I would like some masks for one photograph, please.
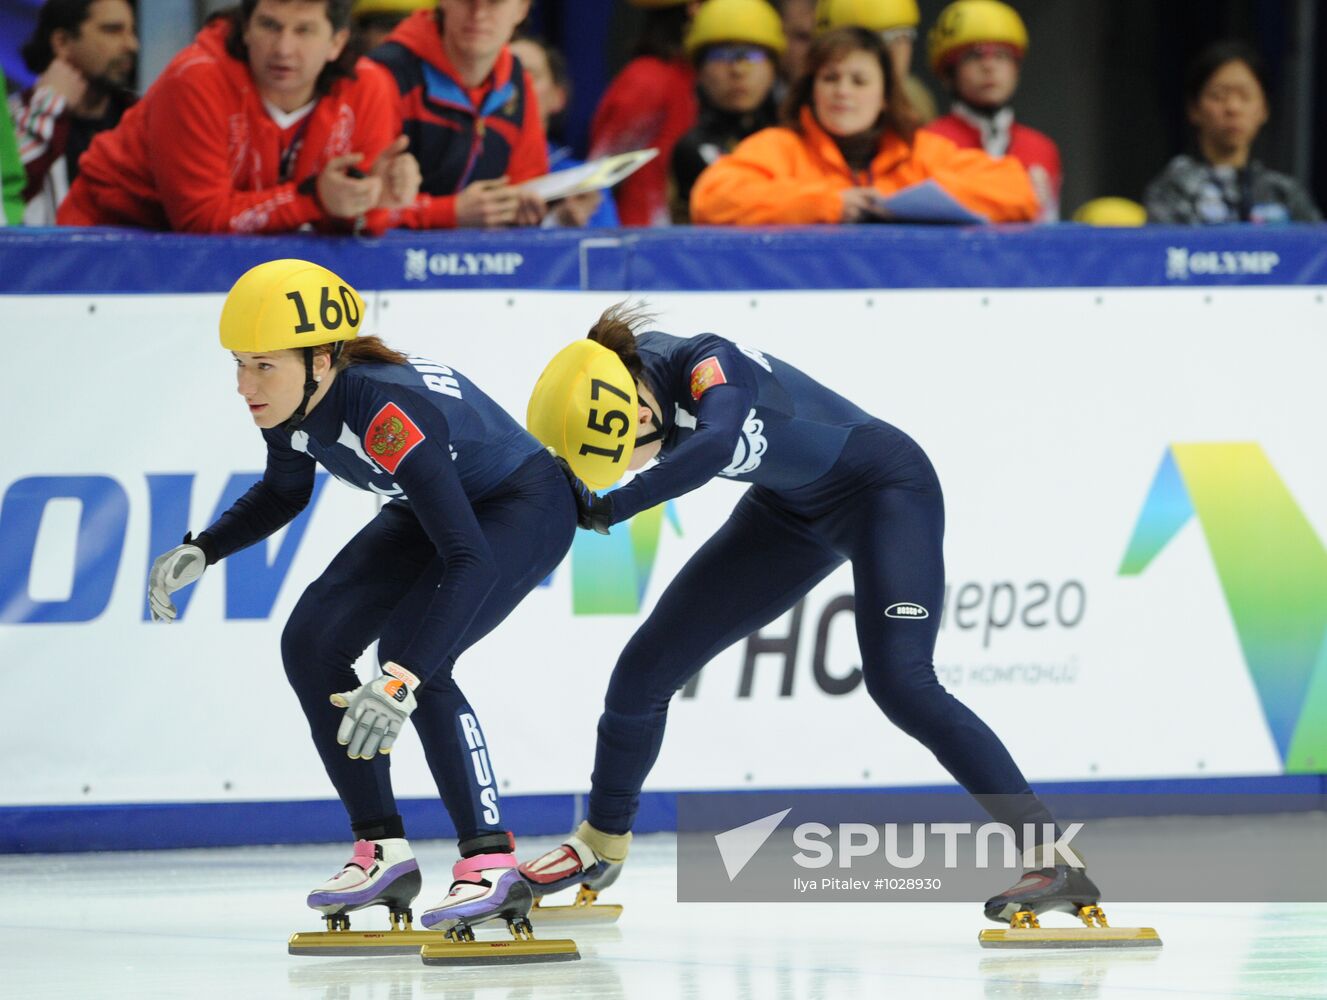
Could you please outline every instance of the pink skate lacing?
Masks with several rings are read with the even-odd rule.
[[[346,866],[354,865],[366,872],[376,863],[375,845],[372,841],[362,840],[357,840],[354,845],[352,857]]]
[[[485,869],[504,868],[513,868],[517,865],[515,857],[512,853],[488,853],[462,859],[453,866],[453,876],[454,882],[462,882],[477,883],[483,881],[480,872]]]

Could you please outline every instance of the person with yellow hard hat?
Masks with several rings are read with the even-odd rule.
[[[416,11],[434,9],[437,5],[437,0],[356,0],[352,9],[352,34],[350,46],[357,55],[362,55],[381,44],[404,19]]]
[[[661,749],[670,699],[717,653],[777,619],[844,561],[852,563],[857,631],[865,689],[891,721],[925,745],[996,820],[1012,826],[1024,850],[1043,840],[1055,823],[995,733],[936,680],[933,656],[946,591],[943,558],[944,506],[940,483],[927,455],[910,437],[776,357],[710,333],[683,339],[644,327],[649,318],[618,305],[603,314],[585,339],[562,351],[541,375],[530,400],[526,424],[585,481],[578,493],[580,527],[603,531],[718,478],[749,484],[726,523],[694,553],[617,658],[599,721],[587,819],[560,846],[520,867],[539,897],[579,883],[600,890],[616,879],[627,856],[641,789]],[[1079,896],[1096,901],[1096,889],[1080,870],[1057,870],[991,900],[986,915],[997,920],[1011,902],[1039,913]],[[641,470],[626,485],[604,493],[627,470]],[[1028,840],[1024,824],[1037,824]]]
[[[831,29],[817,37],[808,54],[807,68],[784,102],[782,124],[753,134],[713,164],[698,179],[691,196],[691,217],[694,223],[724,225],[833,224],[884,221],[889,213],[882,201],[904,189],[930,180],[971,212],[993,222],[1022,222],[1034,218],[1038,203],[1025,170],[1011,158],[994,159],[980,150],[962,149],[940,136],[918,129],[880,34],[856,26]]]
[[[702,171],[721,156],[731,151],[742,139],[777,122],[778,112],[774,95],[777,59],[787,46],[779,15],[766,0],[706,0],[698,11],[685,37],[685,49],[696,68],[699,115],[696,125],[679,140],[673,151],[670,167],[672,218],[675,223],[688,223],[690,191]]]
[[[264,477],[205,530],[156,559],[149,575],[149,606],[154,621],[174,621],[178,613],[171,594],[202,577],[205,568],[291,523],[318,495],[318,465],[343,482],[388,501],[304,592],[283,632],[281,651],[287,677],[304,709],[316,749],[349,817],[355,843],[350,861],[306,900],[335,927],[346,928],[351,911],[381,905],[407,920],[421,877],[392,794],[387,757],[407,719],[412,719],[457,837],[460,854],[450,895],[422,915],[424,926],[476,923],[497,916],[520,922],[532,899],[519,876],[491,765],[476,768],[471,755],[487,746],[476,716],[452,676],[456,658],[501,622],[564,558],[574,535],[578,513],[566,477],[544,447],[462,374],[446,366],[402,354],[361,331],[367,309],[360,295],[336,274],[312,262],[287,259],[260,264],[240,277],[225,300],[220,321],[221,344],[234,356],[238,391],[267,446]],[[375,639],[382,673],[361,685],[353,664]],[[229,738],[261,744],[263,734],[235,731]]]
[[[1062,176],[1061,159],[1057,144],[1043,133],[1017,121],[1011,103],[1018,86],[1022,61],[1028,49],[1028,33],[1016,10],[999,0],[957,0],[944,8],[928,35],[928,56],[931,69],[953,96],[950,113],[926,124],[927,130],[948,138],[963,148],[982,148],[991,156],[1012,156],[1025,166],[1038,196],[1040,221],[1050,222],[1058,219]]]

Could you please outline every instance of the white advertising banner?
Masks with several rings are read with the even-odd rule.
[[[942,683],[995,729],[1032,780],[1277,774],[1326,766],[1327,468],[1322,459],[1325,306],[1314,288],[660,294],[648,297],[660,328],[682,336],[711,330],[785,359],[914,437],[929,452],[945,488],[947,588],[935,668]],[[207,525],[223,502],[249,486],[263,466],[264,445],[235,391],[231,361],[216,341],[221,296],[4,297],[2,392],[9,431],[0,468],[0,649],[10,694],[0,735],[0,805],[331,797],[279,658],[280,631],[301,591],[377,508],[377,499],[326,478],[304,517],[274,538],[207,571],[173,626],[146,620],[144,590],[152,556]],[[581,531],[569,559],[495,632],[463,657],[455,675],[482,719],[504,793],[585,791],[604,690],[618,653],[686,559],[723,521],[745,487],[719,480],[604,537]],[[881,786],[948,782],[931,753],[891,726],[860,684],[849,571],[840,568],[795,611],[718,656],[673,703],[664,750],[647,787],[661,789]],[[371,294],[368,332],[462,371],[519,418],[542,365],[618,297],[606,293],[422,292]],[[398,795],[434,794],[417,742],[406,735],[392,759]]]

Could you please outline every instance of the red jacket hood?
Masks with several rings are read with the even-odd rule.
[[[196,35],[195,43],[205,54],[214,58],[219,68],[238,90],[250,89],[253,85],[253,78],[247,62],[236,58],[227,50],[227,43],[233,27],[229,18],[221,18],[205,27]]]
[[[388,41],[400,44],[417,57],[430,64],[454,80],[458,80],[458,76],[443,47],[439,24],[434,10],[421,10],[412,14],[402,21],[389,37]],[[493,87],[499,88],[505,85],[511,77],[513,60],[509,47],[504,45],[496,61],[493,72]]]

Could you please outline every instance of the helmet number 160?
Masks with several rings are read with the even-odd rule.
[[[353,294],[343,285],[338,287],[340,303],[331,297],[331,289],[327,286],[322,286],[319,307],[319,314],[324,330],[337,330],[345,320],[352,328],[358,326],[361,318]],[[286,297],[292,301],[297,312],[299,323],[293,328],[296,335],[314,332],[317,328],[309,318],[308,311],[301,292],[297,290],[286,293]]]

